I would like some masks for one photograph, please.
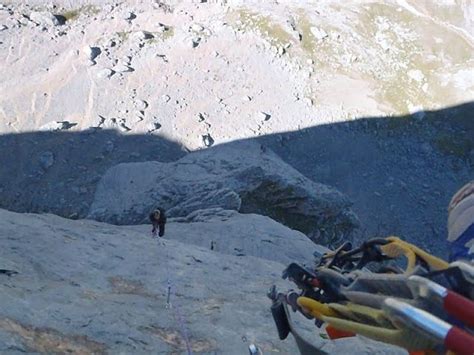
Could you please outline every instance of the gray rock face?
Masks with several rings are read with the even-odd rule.
[[[55,17],[52,13],[45,11],[42,12],[34,11],[30,14],[30,20],[40,25],[47,26],[58,26],[60,23],[56,16]]]
[[[298,354],[294,340],[280,341],[269,310],[269,301],[264,294],[273,283],[283,289],[291,285],[280,277],[284,264],[267,259],[303,258],[310,252],[312,243],[301,235],[260,216],[248,216],[226,211],[201,211],[178,222],[169,221],[165,238],[156,240],[148,236],[148,226],[118,227],[92,221],[73,221],[50,215],[26,215],[0,210],[0,248],[0,267],[20,272],[10,277],[0,274],[0,291],[2,306],[0,317],[0,354],[31,353],[121,354],[177,353],[185,353],[187,344],[194,353],[217,354],[245,354],[250,343],[256,343],[264,353]],[[365,339],[353,338],[334,341],[322,339],[315,332],[314,323],[304,319],[298,327],[305,336],[330,354],[354,353],[387,354],[404,354],[401,350]],[[206,242],[204,237],[218,239],[215,251],[179,242],[194,239],[194,243]],[[239,248],[249,255],[261,255],[264,259],[253,256],[235,256],[234,248]],[[196,229],[203,230],[203,240],[197,241]],[[269,251],[258,245],[268,244]],[[292,248],[294,255],[286,254]],[[171,288],[168,299],[168,284]]]
[[[235,211],[218,208],[194,211],[186,217],[182,217],[170,219],[172,226],[170,238],[186,244],[193,244],[208,249],[213,245],[213,250],[223,254],[239,256],[252,256],[282,263],[286,265],[296,260],[310,266],[314,261],[313,253],[319,246],[310,241],[303,233],[293,230],[267,217],[255,214],[241,214]],[[135,227],[140,230],[142,226]]]
[[[171,216],[186,216],[194,211],[202,209],[219,207],[225,209],[239,211],[242,203],[240,196],[235,191],[225,188],[214,190],[215,191],[203,191],[192,196],[171,208],[168,212]]]
[[[285,163],[274,153],[256,144],[246,142],[227,145],[192,153],[174,163],[165,163],[153,162],[122,164],[110,169],[98,184],[94,200],[87,218],[119,224],[135,224],[144,221],[150,210],[156,206],[161,206],[169,211],[169,217],[184,217],[194,210],[216,207],[266,215],[294,229],[301,231],[314,240],[326,244],[346,238],[357,225],[357,219],[350,209],[351,202],[339,192],[327,186],[311,181]]]

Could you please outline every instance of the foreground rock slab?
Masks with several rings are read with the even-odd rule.
[[[12,276],[0,275],[0,353],[43,353],[70,352],[83,354],[150,353],[158,350],[164,353],[184,353],[188,344],[194,353],[214,353],[237,354],[246,353],[249,342],[254,342],[266,353],[297,353],[293,340],[279,341],[268,307],[268,300],[264,293],[273,282],[284,289],[290,286],[279,277],[284,264],[249,256],[233,256],[167,239],[177,237],[184,230],[172,221],[168,226],[169,236],[155,241],[142,231],[143,226],[120,227],[87,220],[72,221],[52,215],[19,214],[0,210],[0,267],[18,271]],[[343,340],[336,343],[322,339],[314,333],[314,326],[307,321],[302,324],[302,331],[328,352],[345,353],[350,349],[352,353],[403,353],[389,347],[360,339]],[[167,306],[167,286],[172,285],[169,301],[171,307]],[[240,235],[229,232],[228,237],[237,241]],[[187,332],[187,345],[182,333]],[[217,216],[212,223],[220,224]]]

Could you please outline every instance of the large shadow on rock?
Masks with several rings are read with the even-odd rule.
[[[365,238],[375,236],[397,235],[414,242],[440,256],[446,256],[446,234],[447,206],[452,196],[463,184],[474,178],[474,102],[458,106],[406,116],[365,118],[343,123],[318,126],[296,132],[262,137],[259,141],[269,147],[288,163],[313,180],[336,187],[353,201],[353,209],[360,219],[362,227],[358,237]]]
[[[320,125],[294,132],[267,135],[250,139],[274,151],[287,163],[312,180],[335,187],[349,197],[354,202],[353,209],[362,223],[357,237],[363,239],[376,236],[398,235],[421,246],[440,256],[445,256],[446,208],[453,193],[467,181],[473,178],[474,148],[474,102],[458,106],[406,116],[361,118],[349,122]],[[80,132],[67,131],[8,134],[0,136],[0,163],[2,167],[0,178],[0,208],[21,212],[49,212],[72,218],[82,218],[87,215],[97,184],[107,169],[119,163],[150,161],[168,162],[177,160],[185,155],[179,144],[154,135],[123,135],[115,131],[92,130]],[[262,185],[255,196],[241,196],[243,201],[241,212],[257,212],[268,215],[296,229],[303,230],[301,219],[288,217],[280,206],[277,211],[264,202],[266,187]],[[237,141],[213,146],[211,150],[219,150],[242,142]],[[274,196],[285,191],[273,191]]]
[[[0,135],[0,208],[21,212],[46,212],[72,218],[85,217],[92,201],[97,183],[108,168],[122,162],[136,162],[153,160],[167,162],[180,159],[185,153],[177,143],[158,136],[146,135],[123,135],[114,130],[89,130],[80,132],[68,131],[34,132]]]

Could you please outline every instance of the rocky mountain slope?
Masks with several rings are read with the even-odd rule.
[[[313,1],[127,1],[87,0],[22,1],[4,0],[0,5],[0,243],[0,268],[18,272],[10,276],[0,273],[0,352],[9,354],[67,352],[80,353],[171,353],[242,354],[253,341],[265,352],[296,353],[293,341],[279,342],[268,308],[267,289],[273,283],[288,288],[279,275],[289,261],[311,262],[313,252],[346,240],[396,234],[438,255],[445,256],[446,207],[452,194],[474,175],[474,4],[463,0],[423,2],[413,0]],[[330,353],[401,353],[397,349],[357,338],[333,342],[323,339],[310,323],[299,322],[304,333]],[[159,204],[167,209],[170,218],[165,239],[152,240],[146,223],[149,210]]]
[[[445,234],[445,208],[452,193],[473,175],[472,110],[448,109],[474,99],[472,4],[464,1],[443,1],[432,5],[411,1],[348,1],[342,6],[338,1],[299,2],[221,1],[198,3],[171,1],[129,1],[115,4],[106,1],[44,2],[31,0],[26,2],[5,1],[0,10],[0,101],[1,161],[10,171],[0,176],[0,206],[17,211],[53,212],[68,217],[86,217],[91,206],[97,184],[107,169],[121,162],[175,161],[188,151],[226,144],[238,139],[259,140],[279,154],[284,160],[311,179],[333,185],[351,198],[362,223],[362,235],[399,234],[423,245],[427,234],[442,240]],[[441,255],[444,250],[435,247],[433,251]],[[121,136],[105,129],[119,130]]]

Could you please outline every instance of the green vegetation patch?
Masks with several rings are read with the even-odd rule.
[[[70,21],[74,20],[79,16],[80,12],[78,9],[73,10],[67,11],[61,14],[60,15],[64,17],[66,21]]]
[[[126,41],[129,37],[131,33],[131,31],[119,31],[121,32],[116,32],[116,34],[120,41],[122,42]]]
[[[241,9],[230,15],[232,20],[241,22],[241,29],[246,30],[252,30],[260,34],[265,39],[275,46],[285,47],[289,43],[295,42],[290,34],[280,25],[273,20],[270,16],[266,16],[252,12],[246,9]]]
[[[150,32],[153,36],[153,38],[149,39],[148,43],[153,44],[159,43],[159,42],[168,40],[174,36],[174,28],[170,26],[163,32]]]
[[[72,21],[76,19],[82,14],[91,15],[95,15],[99,13],[100,12],[100,8],[92,5],[86,5],[76,9],[69,10],[60,14],[60,16],[64,17],[66,21]]]
[[[390,104],[398,114],[407,114],[410,110],[410,104],[425,107],[431,107],[433,87],[429,85],[427,93],[422,90],[422,86],[430,80],[430,74],[435,64],[427,60],[419,40],[421,27],[431,25],[427,23],[420,25],[423,20],[406,10],[397,11],[395,7],[388,4],[374,3],[364,6],[364,10],[359,16],[359,20],[355,25],[357,32],[363,36],[368,43],[372,43],[372,39],[378,36],[384,39],[388,48],[383,55],[373,58],[374,62],[380,67],[379,72],[368,72],[373,78],[381,83],[382,87],[380,94],[380,99]],[[418,82],[410,78],[408,74],[410,69],[420,70],[426,76],[424,82]],[[373,43],[378,53],[381,49],[378,43]]]
[[[170,27],[172,26],[168,27],[167,27],[166,31],[159,33],[154,33],[154,36],[157,37],[161,38],[162,40],[166,40],[173,37],[174,35],[174,27]]]
[[[298,20],[298,29],[302,36],[301,43],[302,49],[312,56],[314,55],[317,49],[317,45],[316,41],[314,37],[311,33],[311,29],[312,25],[309,19],[305,15],[301,13]]]
[[[311,20],[303,10],[298,10],[297,17],[296,30],[300,33],[301,37],[300,45],[305,55],[313,60],[316,66],[320,68],[329,68],[336,69],[340,75],[349,73],[352,69],[343,58],[347,58],[351,55],[351,51],[346,46],[331,38],[331,33],[338,33],[340,36],[345,34],[338,29],[325,22],[324,25],[312,23]],[[328,37],[323,39],[317,39],[311,31],[312,26],[318,28],[327,32]]]

